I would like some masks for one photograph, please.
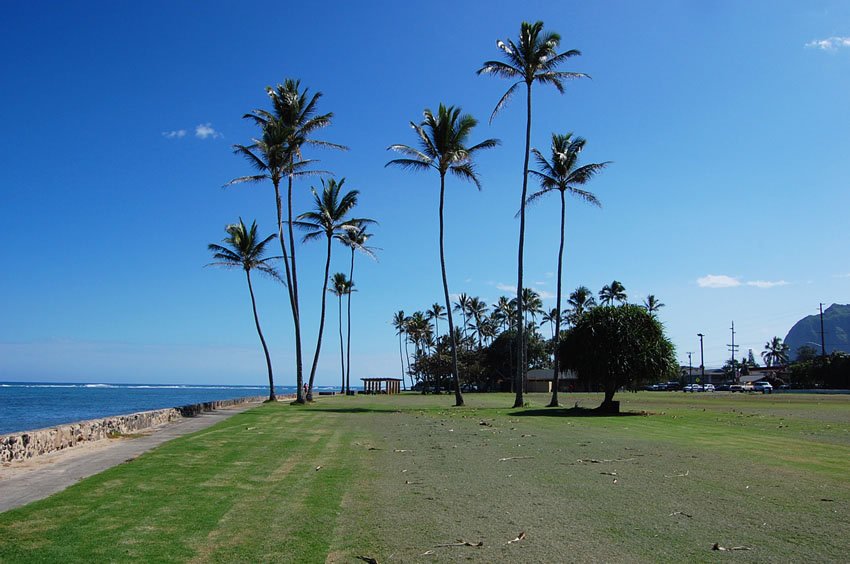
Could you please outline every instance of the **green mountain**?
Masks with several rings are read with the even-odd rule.
[[[850,305],[833,304],[824,311],[824,336],[826,352],[842,351],[850,353]],[[807,316],[795,323],[786,336],[784,342],[789,345],[792,361],[796,356],[796,352],[799,347],[806,345],[813,346],[820,354],[821,335],[820,314]]]

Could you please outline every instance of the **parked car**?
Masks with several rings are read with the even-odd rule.
[[[757,392],[761,392],[764,394],[772,393],[773,389],[772,385],[768,382],[764,381],[758,381],[753,383],[753,391]]]
[[[731,385],[727,384],[717,384],[719,385],[715,386],[715,391],[731,391]]]
[[[683,391],[686,392],[699,392],[703,391],[701,385],[699,384],[689,384],[685,386],[684,385]]]
[[[703,391],[708,392],[714,392],[715,390],[715,386],[712,384],[708,383],[704,385],[703,386]]]
[[[734,393],[735,392],[743,392],[745,388],[741,385],[737,384],[733,384],[729,386],[729,391]]]

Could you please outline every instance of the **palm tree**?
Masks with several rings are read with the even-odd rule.
[[[332,179],[327,181],[322,180],[323,190],[321,196],[313,188],[314,209],[298,216],[297,226],[308,231],[303,240],[304,242],[319,239],[324,235],[327,245],[322,294],[320,320],[317,343],[308,383],[307,400],[311,401],[314,380],[320,354],[326,309],[326,294],[331,256],[331,244],[336,235],[347,229],[371,222],[367,219],[345,219],[346,215],[356,206],[359,191],[355,190],[349,191],[340,197],[340,193],[345,181],[344,177],[338,182]]]
[[[559,325],[560,315],[557,308],[553,308],[548,311],[544,311],[543,315],[542,315],[540,324],[541,328],[544,324],[549,324],[552,332],[552,336],[553,342],[555,342],[556,334],[556,327],[560,327]]]
[[[600,305],[612,305],[615,301],[621,304],[625,303],[627,299],[627,295],[625,291],[625,287],[619,281],[615,280],[609,285],[603,286],[599,293]]]
[[[532,203],[548,193],[557,190],[560,195],[560,239],[558,255],[556,304],[556,325],[560,328],[560,317],[562,293],[562,272],[565,231],[565,197],[568,193],[596,206],[601,205],[595,195],[578,187],[586,184],[596,174],[607,166],[608,162],[587,164],[579,167],[578,162],[580,154],[586,143],[585,139],[578,137],[573,140],[572,133],[564,135],[553,134],[551,145],[551,160],[547,160],[536,148],[532,150],[540,170],[530,171],[539,181],[541,189],[529,197],[527,203]],[[555,342],[553,396],[549,406],[558,407],[559,353],[559,348]]]
[[[339,311],[338,315],[339,319],[340,358],[341,360],[341,391],[347,393],[346,381],[345,358],[345,351],[343,339],[342,320],[342,295],[349,295],[353,290],[353,283],[347,279],[344,273],[336,273],[333,275],[331,287],[329,291],[338,297]]]
[[[657,311],[665,306],[665,304],[660,302],[654,295],[650,294],[644,301],[644,306],[647,311],[654,317]]]
[[[399,310],[393,317],[392,323],[394,328],[396,329],[396,333],[399,337],[399,348],[401,367],[402,381],[405,382],[405,374],[404,355],[402,351],[402,335],[406,336],[403,341],[407,342],[406,332],[407,318],[406,318],[403,310]],[[408,360],[408,368],[409,366],[409,358]]]
[[[542,305],[543,306],[539,293],[532,289],[528,288],[524,288],[522,294],[522,300],[525,305],[525,309],[524,312],[526,325],[528,322],[527,316],[531,315],[532,321],[536,322],[536,316],[543,313]]]
[[[405,158],[391,160],[387,164],[415,170],[427,170],[433,168],[439,173],[440,181],[439,220],[439,236],[440,258],[444,297],[448,315],[449,333],[451,337],[452,373],[455,389],[456,405],[461,407],[464,403],[459,381],[456,344],[446,272],[444,246],[444,220],[445,176],[449,172],[460,178],[472,182],[479,190],[481,186],[474,168],[473,157],[480,150],[495,147],[499,142],[494,139],[488,139],[470,147],[466,146],[467,140],[477,122],[471,115],[461,114],[461,109],[440,104],[436,117],[429,108],[424,110],[424,120],[418,125],[411,121],[411,126],[417,134],[420,148],[416,149],[399,143],[388,148],[403,154]]]
[[[768,341],[765,346],[765,350],[760,354],[768,367],[779,366],[787,363],[789,359],[789,347],[781,338],[774,336],[771,341]]]
[[[585,286],[580,286],[569,295],[568,304],[570,307],[569,321],[574,325],[581,316],[588,310],[597,304],[591,290]]]
[[[525,83],[527,96],[526,113],[526,131],[520,215],[518,258],[517,305],[519,318],[523,318],[524,304],[522,299],[523,279],[523,262],[525,219],[525,208],[527,195],[532,115],[532,85],[536,83],[553,85],[560,93],[564,92],[563,81],[588,76],[582,73],[557,71],[558,66],[569,58],[580,55],[579,50],[571,50],[558,54],[557,50],[560,44],[560,36],[556,33],[543,33],[543,22],[539,21],[534,23],[521,22],[519,42],[497,40],[496,45],[502,51],[507,62],[499,61],[486,61],[477,74],[490,74],[515,81],[503,95],[493,110],[490,120],[503,108],[521,84]],[[517,382],[524,381],[527,368],[526,359],[525,340],[522,335],[522,324],[518,324],[518,341],[521,347],[516,378]],[[517,385],[514,408],[523,406],[522,386]]]
[[[483,336],[481,329],[483,322],[486,317],[487,304],[478,297],[477,296],[470,298],[468,306],[468,314],[472,321],[472,325],[477,336],[479,349],[483,348],[482,340]]]
[[[515,300],[511,300],[505,296],[500,296],[496,304],[494,312],[497,316],[497,317],[504,331],[513,327],[513,322],[516,311],[515,306]]]
[[[292,197],[293,181],[296,176],[319,173],[323,171],[308,172],[307,167],[313,162],[303,159],[302,148],[307,145],[346,150],[344,146],[311,138],[314,132],[330,125],[333,113],[317,114],[317,103],[322,94],[318,92],[310,96],[307,88],[301,89],[299,80],[287,79],[284,84],[265,88],[272,104],[272,111],[258,109],[242,116],[253,121],[263,129],[262,141],[255,140],[250,146],[234,145],[235,152],[244,156],[262,174],[238,178],[230,183],[261,180],[265,178],[272,180],[275,192],[278,231],[285,267],[287,286],[293,318],[295,337],[297,403],[304,403],[302,345],[295,244],[293,230],[293,216]],[[279,185],[284,175],[288,181],[287,210],[290,257],[288,256],[283,233],[283,214]]]
[[[458,300],[454,304],[454,311],[460,312],[463,318],[463,328],[462,332],[466,337],[467,331],[467,327],[468,323],[467,318],[467,313],[469,309],[469,302],[470,298],[466,293],[462,293],[458,296]]]
[[[436,338],[439,339],[438,321],[442,319],[445,320],[446,318],[445,308],[438,303],[434,303],[430,309],[426,311],[427,319],[435,321],[435,330]]]
[[[241,268],[245,272],[249,290],[256,329],[259,336],[266,360],[269,382],[269,401],[276,401],[272,366],[268,349],[260,324],[251,279],[251,271],[256,270],[281,282],[279,273],[268,262],[280,259],[280,257],[264,257],[266,245],[277,236],[273,234],[260,241],[258,241],[256,220],[248,230],[240,217],[238,224],[231,224],[226,227],[227,237],[222,240],[225,245],[209,244],[208,248],[213,254],[214,262],[206,266],[221,266],[227,268]]]
[[[375,252],[377,248],[368,246],[366,243],[372,237],[366,230],[366,225],[358,224],[352,228],[344,230],[342,233],[336,235],[337,239],[351,250],[351,257],[349,279],[353,286],[354,260],[356,251],[360,251],[367,256],[376,260]],[[345,390],[347,395],[350,390],[350,374],[351,364],[350,360],[351,346],[351,293],[349,292],[347,300],[347,368]],[[370,220],[369,223],[378,223]]]

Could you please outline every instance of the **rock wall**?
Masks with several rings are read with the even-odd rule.
[[[80,444],[136,432],[167,423],[185,417],[193,417],[203,412],[246,403],[263,401],[265,397],[245,397],[142,412],[74,423],[50,428],[35,430],[13,435],[0,436],[0,463],[22,460],[68,448]]]

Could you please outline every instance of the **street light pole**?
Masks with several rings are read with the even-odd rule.
[[[693,383],[692,364],[692,354],[694,354],[691,351],[687,352],[689,359],[689,379],[688,383],[692,384]]]
[[[700,365],[701,379],[704,383],[705,378],[704,355],[703,342],[704,334],[698,333],[697,335],[700,340],[700,358],[701,360]]]

